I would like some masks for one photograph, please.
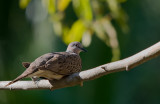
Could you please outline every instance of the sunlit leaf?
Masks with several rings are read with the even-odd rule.
[[[25,9],[31,0],[19,0],[19,4],[20,8]]]
[[[74,41],[82,41],[83,46],[89,46],[91,42],[92,38],[92,34],[94,31],[98,38],[102,40],[107,46],[111,47],[113,56],[112,61],[119,59],[120,55],[119,45],[118,43],[117,34],[114,26],[112,25],[111,20],[113,20],[119,25],[121,29],[124,33],[128,31],[127,19],[128,19],[126,14],[123,10],[121,6],[121,3],[127,1],[125,0],[71,0],[41,0],[43,5],[45,5],[46,9],[50,15],[50,19],[53,24],[54,33],[59,35],[62,36],[64,42],[67,44]],[[20,4],[22,8],[25,8],[28,4],[30,0],[21,0]],[[65,11],[68,6],[70,6],[67,11]],[[107,17],[110,16],[110,18]],[[71,4],[73,5],[68,5]]]
[[[56,9],[55,8],[55,2],[57,1],[53,0],[49,0],[48,11],[50,13],[54,13]]]
[[[53,27],[55,34],[60,36],[62,33],[62,25],[60,21],[54,21],[53,23]]]
[[[54,12],[55,14],[56,9],[56,5],[55,7],[56,3],[56,0],[42,0],[42,4],[48,11],[48,13],[52,15]]]
[[[99,38],[106,43],[106,45],[110,46],[108,45],[110,45],[109,42],[109,38],[106,34],[104,29],[100,20],[98,20],[94,23],[93,28],[94,29],[97,36]]]
[[[72,29],[65,28],[64,31],[63,39],[66,44],[67,42],[67,44],[74,41],[80,41],[82,38],[82,36],[84,32],[86,29],[84,24],[82,20],[78,20],[75,22],[74,23],[71,28]]]
[[[77,15],[78,16],[83,19],[89,21],[91,21],[93,17],[92,14],[93,16],[90,2],[90,0],[72,0],[73,2],[73,6],[75,11]]]
[[[108,4],[109,8],[110,9],[112,14],[114,17],[114,18],[118,18],[119,14],[119,10],[120,8],[118,3],[117,0],[106,0]]]
[[[120,53],[119,46],[118,42],[117,33],[111,22],[109,18],[107,18],[107,17],[103,19],[101,23],[102,23],[104,29],[109,38],[109,42],[110,46],[112,49],[112,55],[113,53],[112,61],[118,60],[120,57]]]
[[[122,9],[119,3],[117,1],[119,0],[106,0],[106,1],[108,4],[109,8],[111,11],[111,13],[113,17],[118,23],[122,29],[123,32],[126,33],[130,30],[129,29],[127,25],[127,20],[128,20],[127,16],[123,10]]]
[[[112,59],[112,61],[118,60],[120,57],[120,53],[118,41],[117,36],[116,30],[115,29],[111,23],[110,19],[106,17],[107,18],[105,18],[98,20],[95,22],[93,27],[94,27],[97,37],[101,39],[107,46],[111,47],[113,56]]]
[[[92,39],[91,35],[92,35],[91,31],[87,30],[89,31],[85,31],[82,38],[82,42],[83,46],[88,47],[89,46],[91,42],[91,37]]]
[[[66,9],[71,1],[72,0],[58,0],[58,10],[62,12],[63,11]]]
[[[127,26],[128,17],[125,12],[121,9],[122,10],[119,10],[120,13],[119,18],[116,19],[121,28],[124,33],[128,33],[129,29],[128,24]]]

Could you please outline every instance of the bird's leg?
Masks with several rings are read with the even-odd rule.
[[[83,87],[83,81],[80,81],[80,86]]]
[[[12,85],[10,85],[9,89],[12,90]]]
[[[32,81],[34,82],[38,89],[38,82],[41,80],[37,77],[33,77],[35,76],[31,77]]]

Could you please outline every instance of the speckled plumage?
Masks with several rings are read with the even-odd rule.
[[[47,77],[47,79],[57,79],[53,77],[57,75],[62,75],[63,77],[64,75],[69,75],[76,72],[78,72],[81,71],[81,59],[80,56],[78,54],[72,53],[71,52],[55,52],[55,53],[48,53],[41,56],[35,60],[35,61],[30,64],[30,69],[32,70],[30,72],[33,72],[38,70],[42,70],[43,72],[42,73],[45,74],[45,71],[49,71],[51,75],[47,76],[46,75],[42,75],[42,74],[37,76],[37,77],[45,77],[45,78]],[[34,73],[29,75],[29,77],[36,76]],[[52,77],[49,77],[49,76],[52,76]],[[53,76],[52,76],[53,73]]]
[[[57,79],[57,80],[60,79],[65,76],[68,75],[81,71],[82,66],[81,63],[81,59],[79,55],[79,54],[81,51],[85,51],[82,46],[81,43],[77,42],[71,42],[68,47],[66,52],[58,52],[48,53],[41,56],[36,59],[31,63],[23,63],[23,65],[26,69],[27,68],[22,74],[12,81],[5,86],[7,86],[23,78],[27,77],[31,77],[37,78],[42,77],[48,79],[48,80]]]

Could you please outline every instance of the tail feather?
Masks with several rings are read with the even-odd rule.
[[[22,62],[23,67],[28,68],[29,67],[31,63],[29,62]]]
[[[10,82],[6,85],[4,86],[6,87],[20,80],[24,78],[26,76],[20,76],[18,77],[12,81]]]
[[[10,82],[6,85],[4,86],[6,87],[22,79],[28,76],[29,72],[28,74],[25,70],[22,74],[12,81]]]

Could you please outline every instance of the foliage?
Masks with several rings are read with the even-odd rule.
[[[53,25],[54,32],[58,35],[60,35],[65,43],[68,44],[73,41],[82,41],[83,46],[89,46],[91,42],[93,34],[94,34],[100,39],[106,43],[106,45],[112,48],[112,52],[113,56],[112,61],[115,60],[119,59],[120,54],[118,41],[117,37],[117,33],[112,21],[115,21],[121,28],[123,32],[127,32],[128,31],[127,22],[127,17],[125,13],[121,7],[121,3],[125,2],[127,0],[42,0],[42,4],[46,9],[49,15],[49,17]],[[30,0],[20,0],[20,7],[23,8],[27,7],[28,4]]]

